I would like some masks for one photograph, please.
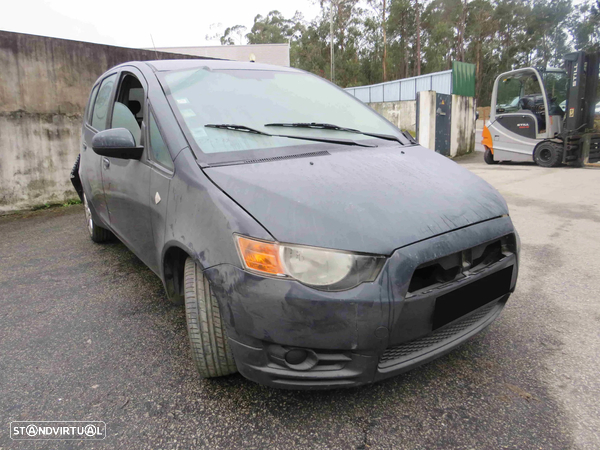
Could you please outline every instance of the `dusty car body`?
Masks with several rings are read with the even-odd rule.
[[[519,239],[508,214],[506,203],[493,187],[459,165],[419,145],[367,107],[328,82],[294,69],[227,61],[189,60],[126,63],[110,70],[95,83],[85,115],[79,167],[72,176],[86,206],[86,222],[93,240],[100,242],[114,234],[162,279],[169,299],[185,304],[193,356],[202,377],[226,375],[235,371],[256,382],[277,387],[307,389],[356,386],[392,376],[443,355],[490,324],[498,316],[515,287],[518,270]],[[339,127],[326,123],[329,105],[340,105],[334,111]]]

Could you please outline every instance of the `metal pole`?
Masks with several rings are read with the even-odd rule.
[[[331,1],[330,18],[330,49],[331,69],[330,67],[331,75],[331,81],[335,83],[334,70],[334,37],[333,14],[333,1]]]

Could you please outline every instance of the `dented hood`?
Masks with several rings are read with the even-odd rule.
[[[396,249],[427,238],[507,214],[507,206],[501,195],[485,181],[447,158],[419,146],[407,147],[386,146],[380,148],[336,150],[327,155],[278,160],[266,162],[206,168],[205,173],[224,191],[262,224],[277,241],[367,253],[390,254]]]

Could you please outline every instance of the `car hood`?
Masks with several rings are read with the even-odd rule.
[[[508,214],[506,203],[500,194],[485,181],[447,158],[419,146],[406,147],[388,146],[370,149],[353,149],[332,152],[323,156],[314,156],[254,163],[205,168],[205,173],[225,192],[257,220],[277,241],[367,253],[390,254],[396,249],[430,237],[493,218]]]

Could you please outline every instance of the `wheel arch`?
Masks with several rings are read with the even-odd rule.
[[[174,303],[179,304],[184,304],[184,294],[185,288],[184,283],[185,263],[188,258],[192,258],[197,265],[203,270],[205,269],[193,250],[177,241],[170,241],[165,244],[161,259],[161,276],[165,290],[169,299]]]

